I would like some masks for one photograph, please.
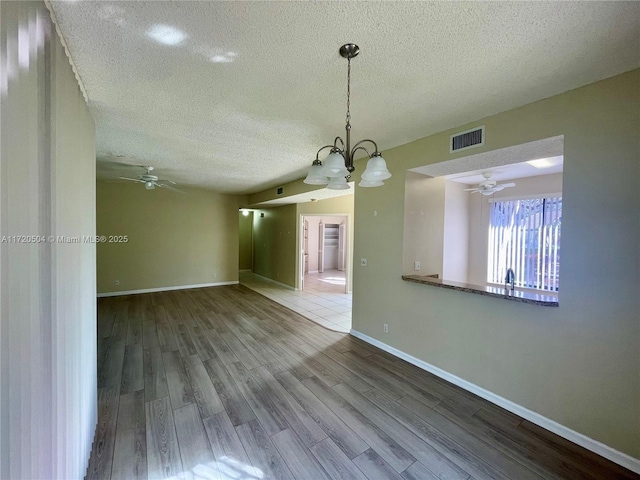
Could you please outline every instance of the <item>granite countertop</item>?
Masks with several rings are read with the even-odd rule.
[[[405,281],[471,293],[523,303],[542,306],[553,307],[558,307],[559,303],[556,297],[534,293],[516,290],[512,291],[508,290],[503,287],[499,287],[483,286],[451,281],[440,279],[433,276],[403,275],[402,278]]]

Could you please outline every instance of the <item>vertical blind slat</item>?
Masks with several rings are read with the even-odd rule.
[[[515,271],[515,282],[517,286],[545,290],[557,291],[559,287],[559,273],[562,203],[561,196],[543,199],[527,199],[496,202],[491,204],[490,214],[487,280],[492,283],[504,283],[507,269],[512,267]]]

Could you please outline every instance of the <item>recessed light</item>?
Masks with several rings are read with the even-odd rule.
[[[213,55],[210,59],[210,61],[214,63],[229,63],[234,62],[235,58],[237,57],[237,53],[230,51],[225,53]]]
[[[562,165],[563,161],[563,156],[558,156],[554,157],[544,158],[533,160],[527,161],[528,164],[538,169],[542,169],[549,168],[557,166]]]
[[[181,44],[187,37],[186,33],[172,26],[168,25],[159,24],[151,27],[146,33],[146,35],[161,44],[174,46]]]

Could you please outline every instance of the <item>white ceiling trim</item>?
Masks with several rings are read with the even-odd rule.
[[[89,103],[87,92],[79,73],[76,65],[71,55],[65,38],[59,26],[55,13],[51,4],[50,0],[44,0],[44,4],[49,12],[51,20],[54,26],[57,35],[62,45],[77,82],[79,88],[84,98],[85,103]]]

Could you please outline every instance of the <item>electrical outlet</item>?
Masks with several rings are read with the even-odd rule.
[[[361,263],[359,264],[363,267],[366,267],[367,265],[367,258],[361,258]]]
[[[118,286],[120,285],[120,281],[119,280],[115,280],[115,285]]]
[[[419,271],[421,269],[421,265],[420,261],[415,261],[414,264],[414,271]]]
[[[383,326],[384,333],[388,333],[389,331],[389,325],[385,323]]]

